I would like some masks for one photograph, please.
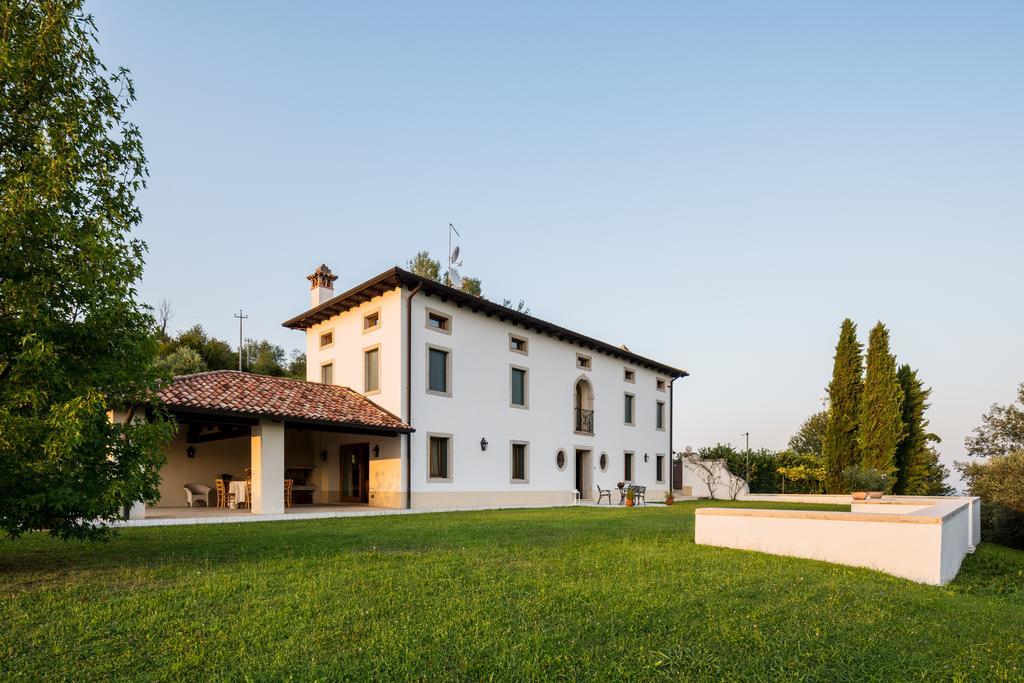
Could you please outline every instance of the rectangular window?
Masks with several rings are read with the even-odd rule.
[[[320,348],[324,348],[329,346],[333,344],[333,330],[321,334],[319,340]]]
[[[509,350],[515,352],[520,353],[524,355],[528,355],[528,343],[527,339],[510,334],[509,337]]]
[[[664,430],[665,428],[664,421],[665,423],[665,403],[662,401],[656,401],[656,430]]]
[[[590,370],[592,365],[591,358],[584,354],[577,354],[577,367],[586,370]]]
[[[511,449],[511,478],[513,482],[526,482],[528,477],[527,468],[527,443],[513,443]]]
[[[664,392],[666,389],[666,380],[662,378],[656,378],[656,390]]]
[[[634,404],[635,398],[633,394],[626,393],[624,396],[624,424],[629,425],[635,425]]]
[[[656,456],[656,483],[664,483],[664,466],[665,456],[660,454]]]
[[[633,452],[626,452],[624,455],[624,481],[633,481]]]
[[[427,390],[432,393],[446,395],[450,395],[449,351],[433,347],[428,347],[428,381]]]
[[[375,392],[380,391],[380,379],[379,375],[380,371],[379,360],[379,347],[375,347],[364,352],[364,393]]]
[[[379,311],[375,311],[375,312],[365,315],[363,319],[363,331],[366,332],[377,329],[380,325],[380,315]]]
[[[427,309],[426,326],[429,329],[446,333],[450,333],[451,327],[451,317],[438,311],[431,309]]]
[[[432,480],[451,480],[451,464],[450,459],[451,455],[450,450],[451,438],[446,436],[429,436],[429,451],[428,478]]]
[[[628,368],[624,368],[624,381],[630,383],[635,383],[635,370]]]
[[[513,407],[519,407],[523,408],[527,407],[527,369],[512,366],[511,371],[511,398],[510,402]]]
[[[326,384],[333,384],[333,363],[329,363],[321,366],[321,383]]]

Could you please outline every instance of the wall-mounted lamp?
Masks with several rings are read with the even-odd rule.
[[[196,453],[196,450],[194,446],[190,445],[189,445],[186,450],[187,457],[191,459],[195,457]]]
[[[379,445],[374,445],[374,446],[372,450],[374,459],[375,458],[379,458],[380,454],[380,449]]]
[[[327,450],[322,450],[320,454],[320,458],[322,462],[326,462],[327,460],[328,454]]]
[[[649,456],[646,452],[644,455],[644,461],[645,463],[649,461]]]
[[[486,451],[488,446],[488,442],[485,438],[481,438],[480,445],[482,451]]]

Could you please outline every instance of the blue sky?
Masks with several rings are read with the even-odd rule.
[[[749,430],[753,447],[781,448],[804,417],[821,406],[841,319],[856,320],[863,340],[876,319],[889,325],[898,361],[911,363],[934,390],[930,414],[946,462],[963,456],[962,442],[991,402],[1009,402],[1024,374],[1021,260],[1024,247],[1024,11],[1022,3],[505,3],[135,3],[104,1],[87,5],[98,21],[105,62],[132,68],[139,99],[132,116],[142,129],[151,171],[140,234],[151,247],[141,294],[149,302],[172,301],[178,330],[197,323],[229,341],[238,335],[233,313],[244,307],[250,334],[298,349],[302,336],[279,325],[308,304],[306,273],[326,261],[346,287],[426,250],[443,257],[449,220],[463,231],[464,273],[482,277],[486,297],[526,299],[535,315],[691,370],[677,385],[677,446],[741,441]]]

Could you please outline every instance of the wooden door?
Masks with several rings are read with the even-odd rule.
[[[341,502],[358,503],[368,503],[369,497],[368,491],[369,475],[369,445],[365,444],[341,445],[340,459],[341,473],[341,489],[340,498]]]

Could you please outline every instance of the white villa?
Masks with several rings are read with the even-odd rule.
[[[311,308],[282,324],[306,332],[307,382],[223,370],[180,377],[161,394],[165,404],[182,425],[161,475],[161,500],[147,515],[186,505],[185,484],[211,486],[224,473],[232,476],[243,510],[258,514],[284,513],[284,480],[290,481],[295,506],[359,505],[392,508],[433,508],[565,504],[577,499],[597,499],[598,491],[628,480],[648,487],[648,498],[657,499],[671,486],[673,383],[687,372],[395,267],[338,295],[333,289],[337,277],[323,264],[311,276]],[[238,485],[249,473],[251,479],[244,493]],[[147,514],[137,505],[132,518]],[[217,504],[212,491],[207,504]]]

